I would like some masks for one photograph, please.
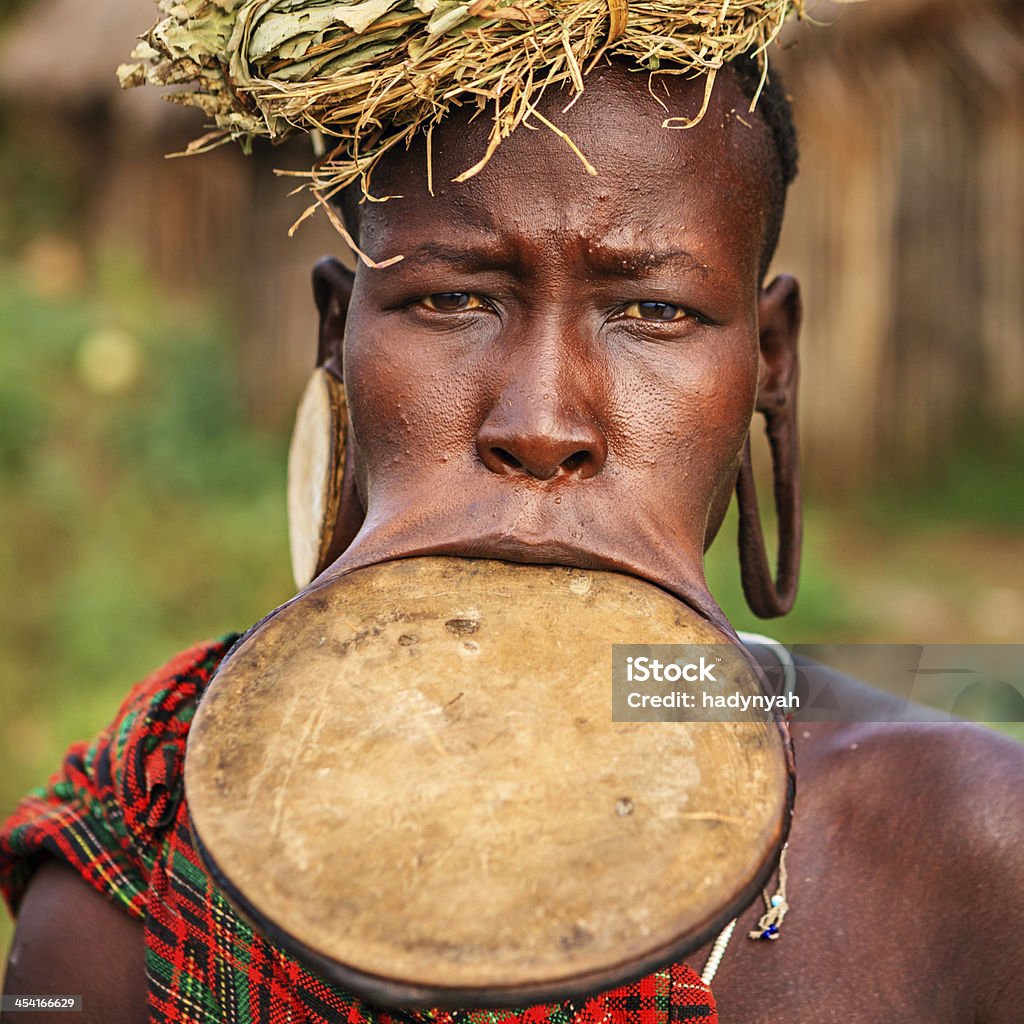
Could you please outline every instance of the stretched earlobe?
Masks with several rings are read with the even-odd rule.
[[[798,372],[798,341],[802,315],[802,303],[798,281],[791,276],[781,275],[762,291],[758,306],[759,343],[760,351],[757,411],[765,413],[770,409],[777,409],[789,404],[795,404]]]
[[[347,315],[356,276],[335,257],[323,257],[315,264],[312,274],[313,293],[319,316],[317,365],[327,367],[340,379],[342,375],[341,349]]]
[[[739,549],[743,590],[750,608],[762,619],[784,615],[793,607],[797,591],[802,540],[802,515],[799,470],[797,411],[798,358],[797,344],[801,315],[799,285],[792,277],[779,277],[763,292],[759,303],[760,369],[756,410],[763,414],[772,458],[773,489],[777,520],[778,548],[774,577],[767,553],[752,469],[749,437],[745,445],[736,487],[739,510]]]

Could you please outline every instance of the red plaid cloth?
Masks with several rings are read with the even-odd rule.
[[[185,651],[132,690],[113,723],[92,742],[73,745],[49,785],[28,795],[0,830],[0,888],[14,913],[40,856],[50,855],[70,865],[86,882],[144,922],[150,1020],[159,1024],[548,1024],[673,1024],[692,1020],[718,1024],[714,1000],[708,987],[686,964],[674,964],[640,980],[582,1002],[539,1005],[520,1010],[485,1010],[405,1012],[376,1008],[316,977],[242,921],[211,881],[194,846],[183,796],[182,769],[186,739],[198,699],[236,636]]]

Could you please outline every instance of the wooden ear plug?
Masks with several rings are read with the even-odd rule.
[[[291,440],[288,461],[287,501],[290,549],[293,575],[297,588],[302,589],[326,568],[328,555],[339,513],[346,458],[347,423],[347,406],[343,383],[323,367],[318,367],[311,376],[300,401]]]

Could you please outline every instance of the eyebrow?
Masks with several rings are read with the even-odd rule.
[[[484,269],[518,271],[522,265],[522,261],[502,245],[463,245],[451,246],[433,242],[426,242],[413,249],[406,259],[406,264],[425,263],[441,264],[457,270],[467,271]]]
[[[603,245],[587,246],[586,260],[589,264],[602,274],[615,277],[638,277],[660,270],[669,265],[677,265],[690,272],[696,272],[706,276],[714,269],[689,250],[678,248],[651,250],[621,249]]]
[[[584,260],[598,273],[606,277],[637,278],[654,273],[669,265],[681,266],[684,270],[707,276],[714,269],[689,250],[678,248],[655,250],[618,248],[597,243],[585,244]],[[409,253],[404,263],[406,268],[425,263],[440,264],[460,271],[497,270],[519,273],[524,269],[524,261],[515,251],[497,242],[493,244],[472,244],[451,246],[435,242],[424,242]]]

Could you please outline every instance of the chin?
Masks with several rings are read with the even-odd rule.
[[[365,567],[396,559],[437,555],[496,560],[529,565],[554,565],[626,573],[663,588],[730,636],[733,628],[707,588],[703,573],[702,537],[682,538],[668,534],[664,524],[646,519],[624,522],[610,511],[583,507],[580,502],[553,504],[548,494],[541,503],[534,494],[514,509],[489,506],[476,501],[460,509],[415,507],[390,518],[368,516],[362,530],[342,555],[312,586]]]

